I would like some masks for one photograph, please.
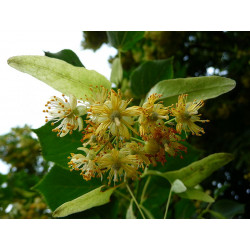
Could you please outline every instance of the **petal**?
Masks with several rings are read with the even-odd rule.
[[[69,95],[69,101],[71,109],[74,110],[76,108],[77,104],[77,100],[75,96],[73,95]]]

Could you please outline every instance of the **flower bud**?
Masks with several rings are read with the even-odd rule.
[[[159,148],[160,148],[158,143],[154,140],[148,140],[150,141],[146,141],[144,148],[145,152],[148,154],[152,154],[152,155],[156,154],[159,150]]]

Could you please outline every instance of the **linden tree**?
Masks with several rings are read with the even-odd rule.
[[[7,64],[20,71],[29,74],[61,92],[63,96],[53,96],[48,98],[43,111],[45,115],[45,125],[40,128],[32,130],[37,134],[41,145],[43,157],[48,161],[54,162],[54,166],[34,188],[44,196],[46,202],[53,212],[53,217],[90,218],[171,218],[169,207],[174,196],[180,199],[196,200],[210,204],[214,202],[214,197],[203,190],[201,183],[215,171],[225,165],[233,159],[232,154],[219,152],[200,159],[200,152],[192,147],[186,140],[189,136],[201,136],[205,133],[203,125],[209,122],[200,112],[205,100],[217,97],[235,88],[235,81],[230,79],[217,76],[207,77],[196,77],[173,79],[173,58],[162,60],[147,61],[138,66],[129,76],[129,83],[125,81],[121,58],[121,54],[131,49],[137,41],[143,38],[145,32],[107,32],[110,44],[118,49],[118,56],[113,62],[110,81],[96,71],[86,69],[73,51],[65,50],[55,54],[46,52],[44,56],[16,56],[9,59]],[[125,93],[129,89],[133,99]]]

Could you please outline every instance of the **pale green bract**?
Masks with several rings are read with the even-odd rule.
[[[215,201],[211,196],[201,190],[198,190],[194,188],[190,188],[188,189],[184,192],[180,193],[178,193],[178,197],[179,196],[182,198],[193,200],[198,200],[206,202],[211,203]]]
[[[130,204],[126,213],[126,219],[136,219],[136,217],[133,211],[133,199],[132,201],[131,199]]]
[[[184,184],[187,188],[196,186],[196,185],[200,183],[208,177],[214,172],[228,163],[233,160],[233,155],[229,153],[216,153],[208,156],[198,161],[196,161],[183,168],[179,170],[162,173],[163,177],[167,179],[172,183],[177,179],[180,179]]]
[[[53,216],[54,217],[64,217],[74,213],[80,212],[84,211],[93,207],[104,205],[110,201],[110,197],[116,188],[111,188],[105,191],[101,191],[101,189],[105,186],[101,186],[101,187],[95,189],[77,198],[72,200],[73,201],[66,202],[60,206],[54,211]]]
[[[181,180],[177,179],[173,182],[172,187],[172,191],[176,193],[182,193],[186,191],[187,189]]]
[[[122,81],[123,73],[122,65],[120,59],[121,58],[115,58],[112,65],[112,69],[111,73],[110,80],[112,83],[118,84]]]
[[[163,173],[159,171],[153,170],[149,170],[144,174],[140,177],[144,178],[147,175],[155,175],[160,176],[166,179],[172,184],[173,184],[176,179],[178,179],[183,182],[184,185],[188,188],[192,188],[199,184],[200,183],[208,177],[214,172],[228,163],[233,160],[233,155],[229,153],[216,153],[208,156],[198,161],[196,161],[183,168],[174,171],[170,171]]]
[[[86,95],[91,97],[92,93],[89,87],[102,86],[110,90],[111,84],[104,76],[93,70],[88,70],[82,67],[76,67],[61,60],[44,56],[16,56],[8,59],[8,64],[12,67],[22,72],[29,74],[38,79],[44,82],[53,88],[57,90],[66,95],[72,94],[78,99],[82,98],[84,100],[86,99]]]
[[[190,102],[194,100],[194,99],[199,100],[205,100],[217,97],[222,94],[228,92],[234,88],[236,84],[234,80],[227,78],[216,76],[208,76],[204,77],[195,77],[174,79],[168,80],[164,80],[157,83],[149,92],[146,97],[145,102],[149,96],[154,93],[161,94],[162,96],[159,100],[163,101],[166,106],[171,105],[177,103],[179,95],[184,94],[188,94],[187,101]]]

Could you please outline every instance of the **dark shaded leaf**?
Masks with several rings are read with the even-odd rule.
[[[55,165],[43,179],[33,188],[41,193],[45,199],[46,202],[50,208],[54,211],[58,207],[64,203],[70,201],[95,189],[102,185],[100,179],[95,178],[90,181],[86,181],[80,176],[79,172],[75,171],[71,171],[60,167]]]
[[[144,31],[107,31],[108,40],[111,45],[116,48],[122,51],[125,51],[131,49],[135,43],[144,37]]]
[[[230,219],[239,214],[243,214],[245,210],[245,204],[241,204],[235,201],[227,200],[219,200],[214,203],[212,207],[212,210],[219,213],[225,217]]]
[[[174,217],[177,219],[187,219],[192,218],[192,217],[195,213],[196,209],[192,201],[190,200],[185,199],[181,199],[181,200],[176,203],[175,202],[174,211]]]
[[[46,57],[47,56],[53,58],[59,59],[64,61],[74,66],[80,67],[84,67],[84,66],[81,62],[77,55],[71,50],[67,49],[65,49],[55,53],[53,53],[44,51]]]
[[[80,140],[82,139],[82,133],[78,131],[74,131],[72,135],[68,134],[66,136],[62,137],[57,137],[57,134],[54,132],[52,132],[53,126],[51,126],[51,122],[47,122],[45,125],[37,129],[33,129],[33,130],[37,135],[39,139],[41,145],[43,157],[48,161],[52,161],[59,165],[63,167],[68,168],[68,163],[69,159],[66,157],[70,157],[70,153],[78,153],[77,148],[82,146],[82,144]]]
[[[142,64],[132,72],[130,79],[131,83],[131,89],[134,95],[139,98],[145,97],[145,96],[152,87],[157,83],[163,80],[165,80],[173,78],[173,58],[168,58],[170,59],[161,60],[147,61]]]

